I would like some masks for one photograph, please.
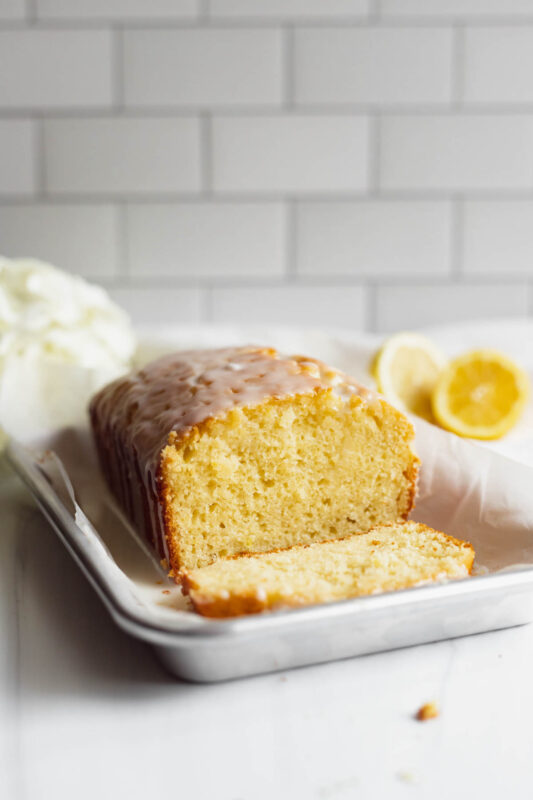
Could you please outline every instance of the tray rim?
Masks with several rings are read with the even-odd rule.
[[[281,609],[273,612],[219,620],[192,615],[195,625],[180,625],[181,616],[177,616],[173,626],[152,620],[142,612],[142,606],[128,605],[115,590],[113,584],[77,542],[77,536],[84,534],[41,470],[37,466],[30,450],[11,439],[5,449],[7,461],[32,494],[40,508],[77,564],[88,579],[114,620],[120,627],[139,638],[157,645],[180,646],[219,641],[223,639],[259,637],[269,633],[283,632],[333,620],[371,615],[392,607],[407,606],[419,607],[429,603],[445,603],[454,598],[466,598],[471,595],[487,594],[508,589],[516,589],[530,586],[533,591],[533,564],[509,569],[497,573],[471,576],[442,583],[426,585],[298,608]]]

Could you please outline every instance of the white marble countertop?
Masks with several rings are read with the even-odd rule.
[[[127,797],[131,800],[173,793],[205,800],[326,799],[428,797],[496,797],[503,789],[514,798],[530,798],[533,791],[533,743],[529,713],[533,705],[533,625],[217,685],[192,685],[176,681],[159,665],[150,649],[117,629],[84,577],[14,478],[3,485],[3,533],[0,539],[0,622],[2,643],[0,672],[0,796],[14,800],[49,800]],[[421,723],[412,718],[421,703],[436,699],[442,711],[437,719]]]
[[[356,798],[430,797],[436,799],[501,796],[502,791],[517,799],[533,796],[533,741],[529,714],[533,704],[533,625],[217,685],[193,685],[179,682],[164,671],[149,648],[120,631],[17,479],[4,476],[0,486],[2,529],[0,543],[0,797],[10,800],[52,800],[124,797],[133,800],[171,793],[197,800],[342,800]],[[440,717],[421,724],[413,718],[418,708],[427,701],[438,702]]]

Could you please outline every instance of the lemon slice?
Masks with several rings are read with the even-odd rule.
[[[495,350],[482,349],[470,352],[452,361],[440,376],[433,393],[432,404],[434,415],[441,426],[461,436],[482,439],[497,439],[509,431],[519,419],[529,397],[529,379],[525,372],[509,358]]]
[[[370,367],[371,373],[376,381],[378,389],[389,401],[402,411],[416,414],[430,421],[434,421],[431,402],[432,393],[439,375],[447,363],[447,359],[430,340],[419,334],[406,332],[393,335],[387,339],[375,357]]]

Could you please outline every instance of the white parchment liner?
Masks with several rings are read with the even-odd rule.
[[[533,565],[533,468],[479,445],[461,439],[422,421],[413,419],[416,429],[416,448],[422,463],[417,504],[411,518],[473,543],[476,551],[476,569],[483,573]],[[143,605],[150,617],[168,621],[169,615],[189,613],[187,602],[131,528],[110,496],[100,475],[87,424],[53,433],[32,446],[53,487],[75,518],[95,563],[139,603]],[[367,367],[376,345],[376,338],[353,333],[331,334],[274,329],[211,328],[187,329],[163,332],[143,342],[138,355],[141,363],[167,351],[184,347],[255,343],[273,345],[286,353],[303,353],[318,357],[348,372],[361,382],[369,383]],[[527,414],[519,444],[521,448],[533,430]]]

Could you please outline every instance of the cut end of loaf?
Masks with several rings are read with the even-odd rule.
[[[209,567],[183,573],[184,591],[190,595],[195,610],[204,616],[216,618],[232,617],[289,607],[309,605],[407,588],[431,582],[467,577],[471,572],[475,554],[472,546],[419,523],[409,522],[377,527],[368,532],[350,536],[345,539],[295,547],[275,552],[221,559]]]
[[[167,537],[173,573],[207,566],[220,558],[246,552],[254,553],[349,536],[355,532],[364,532],[376,525],[405,519],[413,506],[418,462],[411,446],[415,434],[407,419],[384,401],[352,395],[344,398],[331,389],[320,389],[311,393],[281,398],[273,397],[253,407],[234,407],[223,416],[209,419],[183,437],[171,437],[161,457],[160,476]]]

